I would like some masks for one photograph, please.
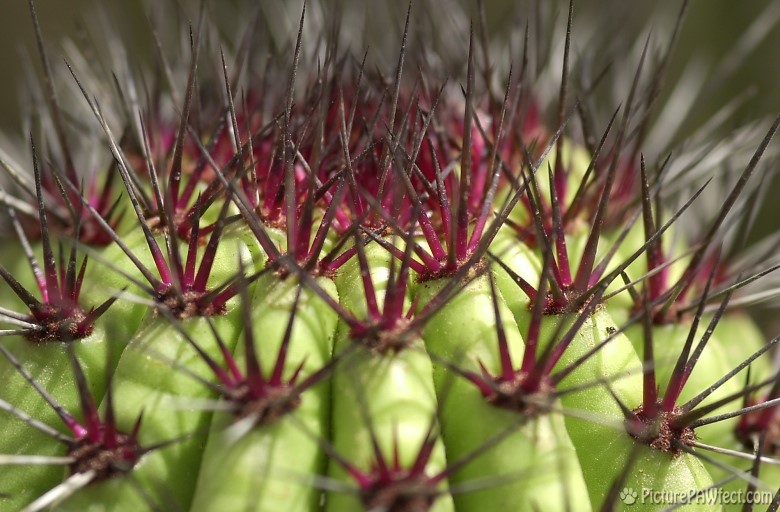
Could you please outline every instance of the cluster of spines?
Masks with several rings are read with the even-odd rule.
[[[114,305],[117,294],[89,313],[80,310],[79,297],[87,271],[86,258],[76,273],[78,251],[101,253],[98,247],[115,243],[134,266],[125,279],[143,293],[150,317],[165,318],[212,370],[217,383],[193,376],[260,423],[272,422],[296,407],[303,393],[343,367],[347,372],[354,349],[336,354],[329,364],[302,378],[303,361],[285,378],[288,350],[301,292],[312,293],[337,313],[350,339],[379,356],[409,350],[415,338],[425,338],[426,323],[473,283],[487,278],[500,368],[497,375],[480,360],[478,374],[464,359],[447,358],[429,348],[434,364],[453,372],[447,379],[467,378],[490,403],[521,413],[520,424],[556,409],[555,400],[578,389],[555,390],[558,384],[629,326],[613,329],[595,347],[554,374],[564,352],[622,274],[637,306],[631,312],[643,325],[643,403],[632,411],[611,389],[615,374],[585,384],[583,388],[603,386],[605,399],[617,402],[625,414],[625,432],[642,443],[675,455],[694,452],[694,429],[715,406],[693,410],[712,390],[677,407],[680,392],[724,311],[733,287],[726,283],[723,301],[696,350],[690,350],[707,302],[716,266],[710,247],[776,130],[773,125],[679,279],[670,286],[660,239],[672,221],[659,228],[651,206],[651,189],[644,162],[632,167],[636,152],[624,157],[641,63],[607,159],[600,156],[612,130],[611,120],[584,170],[565,168],[564,143],[567,122],[568,36],[556,128],[549,137],[527,141],[527,137],[549,132],[530,124],[521,100],[526,91],[509,81],[503,101],[490,97],[493,118],[484,127],[476,101],[474,33],[470,39],[463,112],[454,115],[443,87],[428,97],[428,83],[409,88],[402,79],[409,13],[394,81],[374,99],[365,101],[364,64],[360,63],[355,89],[346,94],[338,79],[332,88],[315,86],[300,106],[294,99],[303,34],[303,15],[281,110],[263,127],[250,98],[237,107],[223,54],[224,85],[227,102],[210,133],[198,134],[188,120],[195,99],[202,19],[193,35],[193,53],[176,137],[142,128],[141,149],[114,138],[97,101],[74,75],[103,130],[115,162],[104,184],[80,183],[67,143],[66,129],[42,43],[50,108],[66,169],[43,177],[32,145],[38,227],[25,229],[14,212],[31,213],[13,201],[6,202],[43,300],[39,301],[4,267],[1,276],[30,309],[29,315],[2,310],[3,319],[22,328],[3,332],[5,336],[22,335],[35,342],[72,343],[91,334],[95,322]],[[485,439],[481,449],[431,476],[424,473],[435,441],[436,408],[413,466],[403,469],[397,450],[388,459],[374,438],[374,467],[361,469],[320,440],[329,456],[356,480],[365,506],[380,504],[391,510],[425,510],[441,493],[440,482],[501,441]],[[87,455],[68,455],[72,474],[84,473],[96,444],[110,466],[94,473],[93,482],[124,474],[146,452],[137,446],[140,422],[127,435],[116,433],[109,383],[107,417],[101,425],[78,363],[72,365],[87,427],[66,416],[11,352],[3,348],[4,357],[46,399],[74,433],[93,442]],[[252,331],[249,286],[269,276],[300,281],[272,374],[264,377],[254,347],[263,335]],[[681,313],[697,310],[665,396],[657,391],[651,324],[683,322]],[[502,296],[492,276],[504,271],[531,305],[522,363],[516,369],[502,319]],[[639,183],[639,207],[628,224],[643,216],[644,241],[619,258],[615,254],[632,226],[619,230],[615,247],[596,261],[609,207],[632,204]],[[507,226],[520,244],[530,244],[541,258],[538,287],[490,249],[492,240]],[[338,302],[316,279],[338,276],[347,265],[356,265],[367,318]],[[211,317],[225,316],[239,297],[247,371],[242,373],[231,351],[235,340],[223,340]],[[209,283],[219,248],[231,244],[255,244],[248,276],[239,257],[239,272]],[[205,316],[226,367],[222,367],[179,322]],[[745,414],[736,430],[742,442],[771,421],[768,411],[756,418],[756,405],[746,406],[725,416]],[[389,277],[381,302],[372,273],[377,265],[366,253],[369,244],[383,248],[389,259]],[[58,271],[51,245],[50,215],[62,220],[58,236],[70,245],[68,260]],[[589,227],[575,273],[567,239],[574,220]],[[542,324],[546,315],[571,315],[572,324],[554,329],[551,340],[542,340]],[[442,280],[445,284],[423,304],[404,302],[420,288]],[[718,406],[750,397],[770,380],[765,374],[760,382],[718,402]],[[646,253],[648,274],[633,283],[625,269]],[[144,239],[133,248],[123,242],[123,230],[140,229]],[[767,343],[720,381],[727,381],[770,348]],[[28,238],[40,235],[44,267],[41,273]],[[137,221],[125,226],[118,209],[132,207]],[[126,202],[111,202],[118,173]],[[525,209],[525,224],[512,218],[515,208]],[[705,266],[710,268],[707,285],[697,290]],[[144,258],[156,268],[159,278],[142,262]],[[338,67],[333,55],[325,68]],[[184,161],[196,163],[185,174]],[[163,155],[156,164],[152,148]],[[649,117],[645,110],[638,134]],[[128,340],[102,341],[124,345]]]

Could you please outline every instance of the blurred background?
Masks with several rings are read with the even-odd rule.
[[[671,66],[670,81],[681,74],[693,60],[713,65],[737,45],[747,43],[752,37],[760,41],[751,55],[730,64],[730,72],[713,98],[713,103],[721,104],[742,91],[751,90],[751,95],[741,108],[741,117],[748,118],[780,111],[780,49],[780,26],[771,24],[766,9],[779,2],[775,0],[754,0],[738,2],[731,0],[692,0]],[[38,69],[39,64],[35,51],[32,24],[26,0],[2,0],[3,7],[0,22],[0,67],[3,71],[0,83],[0,130],[19,130],[19,90],[23,87],[25,62],[29,62]],[[80,27],[96,21],[89,11],[99,4],[119,13],[123,26],[115,28],[143,48],[149,49],[149,33],[143,6],[150,4],[141,0],[111,0],[100,2],[93,0],[36,0],[35,4],[47,44],[54,52],[63,37],[77,37]],[[615,30],[640,29],[650,18],[660,25],[674,23],[674,14],[679,9],[680,1],[617,2],[606,0],[578,0],[575,5],[575,32],[578,25],[595,18]],[[515,0],[485,0],[488,27],[495,30],[507,30],[516,19],[510,14]],[[398,0],[366,0],[366,4],[398,7],[402,12],[407,2]],[[219,8],[230,9],[235,2],[220,0]],[[194,0],[180,0],[179,4],[196,4]],[[340,6],[343,0],[322,3]],[[395,23],[384,27],[395,30]]]

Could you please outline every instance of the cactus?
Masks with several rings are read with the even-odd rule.
[[[185,38],[186,67],[179,70],[157,32],[158,75],[111,71],[114,90],[106,94],[99,70],[81,70],[86,61],[67,61],[65,78],[50,62],[33,4],[29,1],[44,72],[39,92],[44,99],[24,151],[2,150],[0,164],[9,179],[0,194],[6,226],[0,257],[0,509],[5,510],[381,511],[753,509],[775,510],[780,500],[776,406],[780,393],[771,359],[778,338],[766,339],[748,315],[746,288],[779,267],[754,246],[738,259],[736,238],[750,225],[758,172],[766,172],[780,118],[759,133],[760,122],[743,130],[744,140],[676,142],[680,156],[650,159],[648,137],[672,44],[655,59],[647,42],[609,118],[594,114],[586,71],[573,63],[574,1],[568,6],[555,99],[536,80],[527,28],[518,68],[494,64],[483,16],[460,36],[467,42],[457,86],[444,79],[445,56],[413,58],[410,49],[422,7],[409,5],[389,80],[370,60],[341,49],[339,33],[311,35],[306,4],[288,52],[272,36],[267,56],[259,52],[261,25],[272,26],[266,6],[257,7],[238,35],[218,43],[217,23],[203,6]],[[724,177],[705,152],[721,143],[742,166]],[[701,205],[715,197],[720,206],[708,216]],[[668,41],[674,43],[686,4]]]

